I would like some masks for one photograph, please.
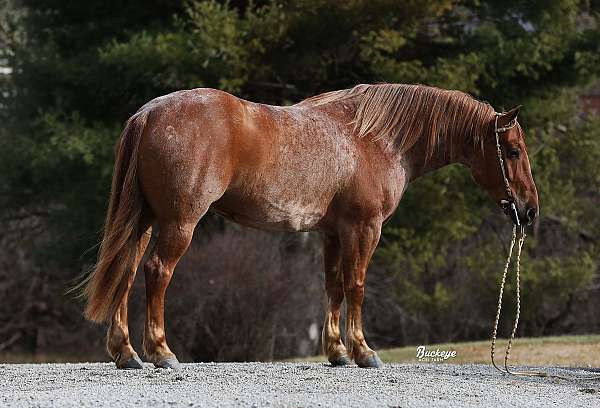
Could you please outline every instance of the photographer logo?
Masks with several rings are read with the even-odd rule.
[[[416,353],[416,357],[419,362],[444,362],[451,358],[455,358],[457,354],[456,350],[442,350],[438,348],[434,350],[432,349],[427,349],[427,347],[423,345],[417,347]]]

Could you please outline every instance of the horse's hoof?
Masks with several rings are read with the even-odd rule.
[[[142,369],[143,367],[141,359],[136,355],[134,356],[128,360],[122,363],[117,363],[117,368],[120,369]]]
[[[334,367],[351,365],[352,364],[352,360],[346,355],[341,355],[330,360],[331,366]]]
[[[376,353],[372,353],[374,354],[368,356],[365,358],[361,360],[357,360],[356,362],[359,367],[364,368],[380,368],[384,367],[382,362]]]
[[[158,368],[171,369],[175,370],[180,368],[180,364],[176,357],[174,356],[159,361],[159,362],[153,364]]]

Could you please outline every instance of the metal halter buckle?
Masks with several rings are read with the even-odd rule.
[[[508,200],[501,200],[500,205],[508,212],[511,219],[516,226],[521,226],[515,202],[513,193],[506,175],[505,161],[503,157],[499,139],[499,134],[507,131],[516,126],[517,123],[516,118],[510,121],[506,126],[498,127],[498,118],[503,114],[496,112],[495,115],[494,130],[496,141],[497,154],[507,194],[509,198]]]

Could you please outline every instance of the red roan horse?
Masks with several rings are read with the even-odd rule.
[[[150,101],[128,120],[117,147],[110,202],[97,266],[84,283],[87,300],[86,317],[96,322],[109,321],[107,347],[118,368],[141,368],[141,362],[131,345],[128,332],[127,299],[136,271],[149,242],[152,225],[159,230],[157,241],[144,265],[147,309],[143,346],[145,357],[157,367],[177,367],[178,361],[166,343],[163,312],[165,292],[179,259],[186,252],[197,223],[209,209],[235,222],[263,229],[294,231],[320,230],[324,243],[324,262],[328,303],[322,334],[323,350],[332,366],[354,362],[361,367],[381,367],[381,361],[364,339],[361,314],[367,266],[379,240],[383,222],[392,215],[409,183],[425,173],[452,163],[461,163],[470,168],[477,183],[484,187],[497,204],[508,198],[496,151],[494,129],[495,113],[492,107],[463,93],[419,85],[377,84],[326,93],[287,107],[265,105],[246,101],[216,89],[183,90]],[[521,220],[530,223],[537,214],[538,196],[531,173],[523,132],[518,124],[500,134],[500,142],[514,202]],[[516,123],[518,107],[499,116],[498,127]],[[345,297],[347,306],[345,342],[341,337],[339,324],[341,304]]]

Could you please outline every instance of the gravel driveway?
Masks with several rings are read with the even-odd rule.
[[[572,382],[552,379],[507,377],[484,365],[416,364],[390,364],[379,370],[353,367],[334,368],[318,363],[225,363],[183,364],[181,371],[159,370],[148,364],[143,371],[117,371],[112,364],[98,363],[82,364],[48,364],[0,365],[0,406],[30,407],[65,406],[204,406],[330,407],[334,406],[431,407],[483,406],[488,407],[512,406],[517,407],[555,406],[566,407],[600,407],[600,380]],[[552,369],[556,373],[565,375],[590,374],[569,369]]]

